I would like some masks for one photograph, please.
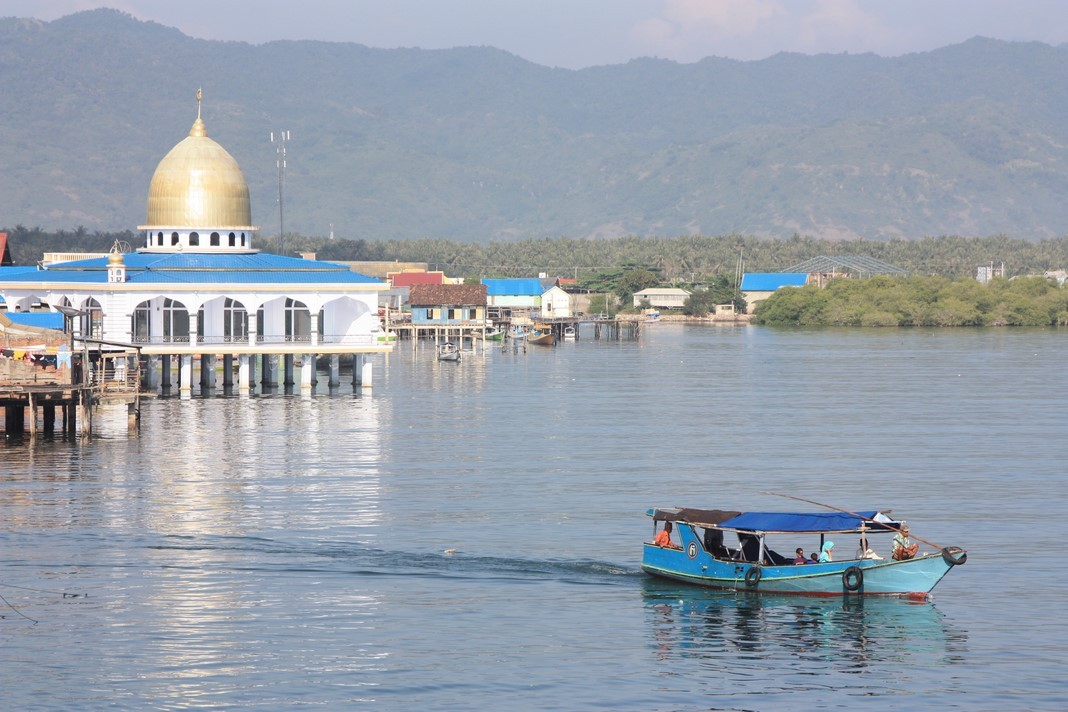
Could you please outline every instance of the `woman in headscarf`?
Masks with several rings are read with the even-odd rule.
[[[832,555],[832,551],[834,547],[834,543],[831,541],[827,541],[823,544],[819,558],[819,563],[829,562],[833,561]]]

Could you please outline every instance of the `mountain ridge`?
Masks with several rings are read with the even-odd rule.
[[[239,161],[251,188],[254,221],[268,234],[278,233],[278,178],[270,131],[291,130],[284,197],[286,230],[303,233],[375,240],[433,237],[480,242],[550,236],[593,238],[628,235],[747,234],[760,237],[875,238],[1005,234],[1033,239],[1064,235],[1062,197],[1068,184],[1068,129],[1059,121],[1068,109],[1068,52],[1063,47],[977,38],[941,49],[901,56],[780,54],[753,63],[713,57],[689,65],[651,58],[579,70],[543,67],[496,48],[376,49],[353,43],[279,40],[258,45],[197,39],[114,10],[90,10],[48,22],[0,18],[0,94],[8,98],[1,135],[0,223],[123,230],[143,222],[148,182],[161,157],[186,134],[195,116],[194,91],[203,85],[207,131]]]

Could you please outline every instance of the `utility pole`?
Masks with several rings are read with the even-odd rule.
[[[279,253],[285,255],[284,221],[284,205],[283,201],[284,193],[284,179],[286,164],[286,143],[290,138],[290,132],[287,130],[277,132],[277,141],[275,132],[271,132],[271,143],[277,145],[278,189],[279,223],[280,225],[279,239]]]

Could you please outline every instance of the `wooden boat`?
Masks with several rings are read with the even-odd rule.
[[[494,329],[494,330],[487,332],[485,338],[488,341],[499,342],[503,341],[505,334],[503,330],[498,329]]]
[[[652,508],[647,513],[654,521],[654,530],[660,529],[660,523],[674,523],[673,543],[682,545],[678,548],[645,544],[641,568],[649,574],[714,588],[766,593],[823,596],[864,595],[891,595],[923,600],[949,571],[967,560],[967,552],[957,547],[939,547],[912,535],[915,540],[934,546],[937,551],[917,553],[913,558],[893,560],[887,541],[886,558],[856,558],[858,538],[898,533],[906,523],[893,520],[886,511],[847,512],[843,510],[813,513],[724,511],[682,508]],[[830,541],[828,534],[838,538],[841,546],[833,545],[833,561],[800,564],[768,547],[768,538],[802,544],[806,535],[810,538],[818,535],[821,548]],[[737,536],[736,549],[724,544],[724,533]]]
[[[528,344],[551,346],[555,344],[555,336],[552,331],[551,327],[535,325],[526,338]]]
[[[563,341],[576,341],[576,328],[569,326],[563,330]]]
[[[439,361],[457,362],[460,361],[461,355],[460,349],[450,342],[445,342],[438,347],[437,357]]]

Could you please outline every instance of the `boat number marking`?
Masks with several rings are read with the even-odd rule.
[[[695,559],[697,555],[698,551],[697,546],[695,542],[690,542],[687,548],[687,554],[690,559]]]

